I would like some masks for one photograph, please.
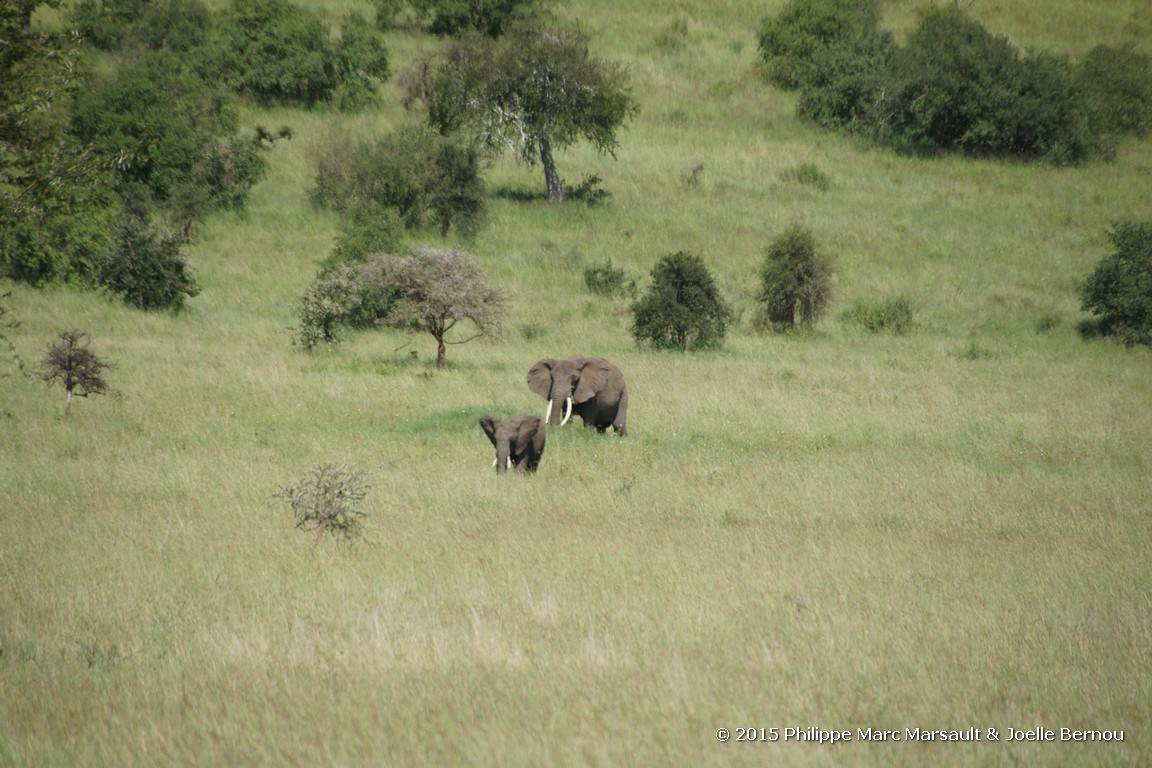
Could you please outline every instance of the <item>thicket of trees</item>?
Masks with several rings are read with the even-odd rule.
[[[34,284],[61,283],[104,288],[140,309],[177,311],[199,290],[180,251],[195,236],[195,225],[214,210],[244,208],[249,190],[264,174],[261,139],[269,134],[239,126],[237,98],[360,108],[374,99],[378,81],[389,74],[387,53],[373,25],[351,15],[336,43],[316,16],[285,0],[240,0],[216,18],[200,0],[83,0],[64,11],[72,32],[54,33],[33,28],[30,15],[39,5],[61,6],[57,0],[21,0],[0,6],[0,11],[0,200],[0,275]]]
[[[465,320],[479,333],[488,333],[504,302],[463,251],[414,248],[409,241],[432,232],[469,238],[483,227],[488,207],[480,165],[484,154],[511,151],[523,162],[542,165],[549,201],[566,197],[553,152],[582,140],[611,155],[619,132],[638,108],[623,67],[591,56],[586,35],[543,22],[544,0],[375,0],[376,24],[352,12],[334,36],[315,14],[287,0],[238,0],[215,14],[200,0],[81,0],[66,7],[58,0],[15,0],[0,9],[0,275],[33,284],[64,283],[100,288],[139,309],[179,311],[200,288],[181,252],[211,211],[245,208],[248,192],[265,172],[264,152],[292,132],[240,126],[240,100],[353,110],[373,104],[392,67],[379,30],[405,20],[448,39],[407,78],[410,94],[428,110],[392,133],[359,145],[337,142],[319,160],[313,199],[343,214],[337,244],[300,303],[297,341],[304,347],[335,340],[340,328],[419,324],[437,338],[441,365],[447,330]],[[794,0],[760,28],[759,47],[771,83],[799,92],[798,113],[818,125],[860,133],[894,148],[917,152],[951,151],[1075,162],[1107,152],[1125,135],[1145,136],[1152,125],[1152,58],[1128,46],[1098,46],[1080,61],[1044,54],[1023,54],[963,13],[968,4],[928,9],[903,45],[881,27],[876,0]],[[720,345],[733,315],[699,256],[676,252],[657,263],[648,290],[633,303],[632,335],[641,343],[684,350]],[[1127,343],[1149,343],[1148,232],[1129,222],[1111,232],[1117,252],[1087,280],[1081,292],[1093,332],[1115,334]],[[812,323],[829,303],[831,267],[810,232],[794,227],[769,247],[761,271],[757,321],[775,329]],[[885,305],[858,308],[854,315],[868,327],[905,329],[911,321],[910,303],[899,296]],[[605,295],[634,298],[640,287],[609,263],[586,274],[589,287]],[[37,29],[31,15],[41,5],[61,8],[70,33]],[[608,198],[594,175],[570,195],[594,201]],[[448,291],[455,303],[440,315],[428,308],[438,291]]]
[[[779,15],[764,20],[759,35],[759,49],[769,80],[778,87],[799,92],[798,115],[816,125],[858,133],[900,150],[922,153],[952,151],[981,156],[1009,156],[1071,164],[1111,152],[1121,136],[1146,134],[1152,123],[1152,59],[1128,46],[1097,46],[1080,62],[1047,53],[1024,55],[1005,38],[994,36],[958,6],[927,9],[903,46],[881,27],[876,0],[792,0]]]

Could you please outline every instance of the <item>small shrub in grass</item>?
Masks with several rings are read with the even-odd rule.
[[[1094,336],[1114,336],[1128,346],[1136,344],[1152,345],[1152,223],[1127,221],[1114,224],[1109,237],[1115,248],[1114,253],[1098,262],[1094,271],[1080,287],[1083,310],[1090,312],[1094,316],[1080,323],[1080,332],[1086,338]]]
[[[50,346],[40,364],[40,378],[47,383],[59,380],[66,390],[65,414],[70,416],[70,408],[74,396],[85,397],[90,394],[104,394],[108,388],[104,376],[104,371],[112,366],[89,349],[90,341],[87,334],[76,329],[60,333],[58,342]]]
[[[315,531],[318,539],[327,533],[349,543],[362,538],[362,524],[367,514],[359,508],[366,496],[368,486],[364,483],[365,473],[349,470],[346,466],[329,463],[314,468],[308,475],[293,483],[283,487],[273,495],[288,504],[293,511],[296,528],[306,532]]]
[[[1037,334],[1044,334],[1049,332],[1060,326],[1063,322],[1061,317],[1057,314],[1045,314],[1037,320],[1034,327]]]
[[[589,291],[595,294],[609,297],[622,296],[634,296],[637,291],[637,281],[635,277],[630,278],[624,269],[614,267],[610,259],[603,264],[595,265],[584,270],[584,280]]]
[[[602,179],[597,175],[593,174],[583,178],[579,184],[569,191],[568,195],[569,199],[583,202],[590,206],[605,202],[611,198],[611,193],[602,187]]]
[[[831,186],[831,179],[815,163],[803,163],[785,170],[781,175],[785,181],[794,181],[803,185],[811,186],[821,191],[827,191]]]
[[[889,332],[900,335],[908,331],[912,324],[913,314],[911,302],[905,296],[895,296],[875,303],[857,301],[844,315],[846,320],[860,325],[872,333]]]

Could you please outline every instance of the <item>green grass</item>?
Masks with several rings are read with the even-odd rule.
[[[1142,765],[1152,759],[1152,575],[1147,556],[1152,540],[1152,355],[1077,337],[1077,284],[1107,252],[1110,221],[1152,216],[1152,144],[1126,144],[1115,162],[1071,169],[954,159],[908,160],[808,129],[793,118],[792,102],[756,77],[754,28],[770,6],[581,2],[558,10],[591,34],[598,54],[629,63],[643,111],[623,134],[615,162],[579,145],[556,157],[570,185],[596,173],[612,196],[606,206],[547,205],[540,172],[502,159],[486,171],[495,196],[490,227],[465,245],[514,300],[505,338],[450,347],[446,370],[435,370],[433,339],[390,331],[350,336],[342,346],[306,354],[291,346],[292,307],[335,239],[336,219],[308,205],[312,153],[337,134],[368,138],[404,117],[394,103],[366,116],[251,111],[247,122],[291,126],[245,216],[218,216],[187,252],[203,291],[180,317],[138,314],[93,294],[0,285],[18,329],[7,332],[25,361],[35,363],[59,330],[80,327],[110,362],[111,395],[78,400],[66,419],[63,391],[21,376],[0,356],[0,491],[0,765]],[[630,387],[629,439],[552,428],[537,477],[496,477],[479,415],[543,412],[523,378],[538,357],[602,354],[624,370]],[[608,260],[644,280],[659,257],[680,249],[700,252],[742,316],[722,350],[685,356],[638,350],[628,336],[627,301],[590,295],[582,270]],[[811,333],[777,337],[752,330],[752,297],[763,249],[794,220],[809,226],[838,262],[833,305]],[[1096,43],[1150,40],[1143,4],[1054,2],[1033,10],[978,0],[969,12],[1018,43],[1079,53]],[[1122,744],[718,744],[716,728],[1036,728],[1124,729]],[[367,472],[366,543],[349,548],[301,533],[275,491],[329,461]],[[916,312],[906,335],[873,334],[842,317],[846,308],[904,295]],[[831,180],[825,191],[786,178],[809,163]],[[425,43],[393,33],[394,68]],[[914,3],[888,4],[895,28],[913,19]],[[357,3],[324,3],[333,19]]]

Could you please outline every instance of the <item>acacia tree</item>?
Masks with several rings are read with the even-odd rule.
[[[108,387],[103,377],[104,370],[112,366],[89,349],[90,341],[87,334],[78,330],[61,332],[58,342],[49,347],[41,363],[41,379],[47,383],[58,380],[62,383],[67,393],[65,413],[70,416],[70,406],[74,396],[86,396],[90,394],[103,394]]]
[[[579,32],[521,25],[496,40],[473,32],[451,41],[443,61],[430,72],[427,87],[430,123],[443,133],[460,130],[470,133],[478,144],[497,152],[512,149],[523,163],[543,165],[549,202],[561,202],[564,194],[553,156],[554,149],[564,148],[584,138],[599,150],[614,157],[617,131],[638,108],[627,87],[627,71],[619,65],[591,57],[587,36]]]
[[[378,255],[364,266],[362,276],[363,282],[381,292],[391,291],[396,300],[382,320],[386,324],[402,327],[420,326],[437,340],[437,368],[444,368],[447,343],[461,344],[492,333],[500,327],[508,298],[503,291],[489,286],[485,272],[469,253],[453,248],[449,250],[423,248],[411,256]],[[475,332],[463,339],[449,340],[446,335],[460,323],[469,320]]]

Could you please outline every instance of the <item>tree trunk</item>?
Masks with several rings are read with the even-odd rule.
[[[446,358],[446,345],[443,336],[436,336],[438,344],[436,367],[441,370],[444,367]]]
[[[563,193],[560,178],[557,172],[549,141],[544,137],[540,141],[540,154],[546,182],[549,202],[558,203],[563,202]]]

